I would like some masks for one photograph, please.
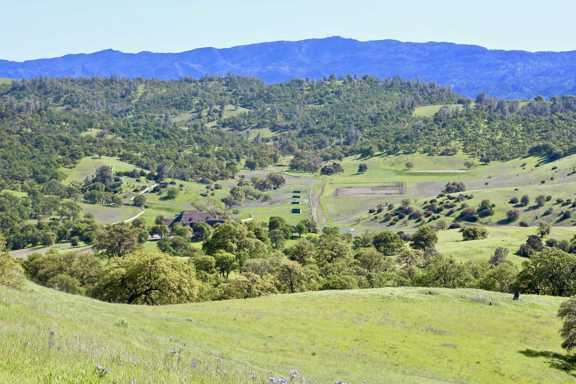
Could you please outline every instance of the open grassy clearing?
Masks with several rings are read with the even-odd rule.
[[[233,105],[226,105],[224,109],[223,116],[225,118],[229,118],[237,116],[245,113],[250,111],[250,110],[239,106]]]
[[[11,195],[15,196],[19,198],[23,198],[28,196],[28,194],[26,192],[13,190],[11,189],[2,189],[1,191],[0,189],[0,193],[7,193]]]
[[[417,288],[398,288],[352,291],[331,291],[266,297],[255,299],[159,307],[147,307],[109,304],[62,293],[30,284],[24,292],[0,288],[0,355],[8,358],[0,358],[0,381],[24,383],[50,382],[110,382],[167,383],[182,382],[249,383],[251,371],[264,378],[271,374],[287,376],[289,369],[295,368],[312,383],[332,383],[338,381],[380,383],[565,383],[576,382],[574,377],[554,367],[554,353],[560,353],[559,321],[554,317],[562,298],[523,296],[519,302],[513,302],[510,295],[482,291]],[[109,373],[100,381],[96,377],[96,365],[110,369]]]
[[[81,203],[80,205],[85,213],[93,215],[96,222],[103,224],[110,224],[122,222],[131,218],[139,214],[142,210],[141,208],[130,206],[122,206],[114,207]]]
[[[273,137],[276,134],[273,132],[268,128],[258,128],[254,129],[251,129],[248,133],[248,139],[253,141],[256,137],[267,138]]]
[[[317,179],[303,176],[294,176],[286,175],[286,184],[274,191],[270,191],[266,193],[270,198],[268,201],[258,202],[248,202],[238,209],[239,213],[239,217],[243,219],[250,218],[257,220],[266,220],[272,216],[276,216],[284,218],[289,224],[295,224],[303,219],[311,217],[312,213],[310,199],[314,185],[318,183]],[[292,209],[300,209],[300,213],[292,213]],[[248,178],[249,174],[245,174]]]
[[[420,106],[416,107],[413,116],[416,117],[426,117],[430,118],[434,116],[442,107],[447,107],[451,110],[462,110],[464,105],[458,104],[437,104],[433,105]],[[528,101],[520,101],[519,104],[520,107],[523,107],[529,103]],[[475,102],[470,105],[474,106]]]
[[[413,116],[416,117],[433,117],[441,108],[446,107],[450,108],[452,110],[460,110],[464,107],[459,104],[449,104],[447,105],[442,104],[438,105],[432,105],[422,106],[416,107]]]
[[[108,166],[112,168],[114,172],[119,172],[130,171],[136,168],[135,166],[117,159],[117,158],[103,156],[101,157],[86,157],[81,159],[75,166],[76,167],[70,169],[66,168],[61,169],[65,176],[64,183],[80,182],[79,183],[83,182],[85,178],[94,174],[96,169],[102,166]]]
[[[77,247],[72,247],[70,243],[60,243],[50,246],[39,246],[22,249],[18,250],[10,251],[10,254],[15,258],[24,259],[31,255],[35,253],[44,254],[52,250],[65,253],[70,252],[81,252],[90,250],[92,248],[89,246],[81,245]]]
[[[95,137],[103,130],[96,128],[92,128],[82,133],[82,136],[89,137]]]

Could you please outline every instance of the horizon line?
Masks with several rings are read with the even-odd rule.
[[[174,55],[191,52],[199,50],[225,50],[253,46],[280,43],[299,43],[303,42],[336,39],[347,40],[362,43],[385,42],[395,42],[405,44],[425,45],[432,44],[440,44],[473,47],[495,52],[512,52],[536,54],[548,53],[551,54],[559,54],[576,52],[576,49],[556,51],[550,50],[543,50],[511,49],[490,48],[479,44],[471,43],[462,43],[447,41],[407,41],[391,38],[362,40],[354,38],[337,35],[322,37],[313,37],[295,40],[276,40],[255,42],[222,47],[208,46],[204,46],[178,51],[165,51],[167,52],[145,50],[133,52],[120,50],[112,48],[106,48],[89,52],[72,52],[63,54],[58,56],[40,57],[21,60],[0,59],[0,61],[15,63],[23,63],[42,60],[49,60],[62,58],[70,56],[87,55],[92,55],[107,52],[112,52],[126,55],[153,54],[159,54]]]

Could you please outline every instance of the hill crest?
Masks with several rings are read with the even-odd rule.
[[[398,77],[435,82],[442,85],[453,87],[456,92],[472,97],[482,93],[504,98],[532,98],[538,95],[546,96],[576,94],[576,51],[556,52],[533,52],[517,50],[494,50],[475,45],[440,42],[413,43],[389,39],[383,40],[362,41],[336,36],[332,37],[294,41],[280,41],[251,44],[219,49],[210,47],[200,48],[177,53],[158,53],[145,51],[136,53],[126,53],[111,49],[90,53],[69,54],[61,57],[37,59],[20,62],[0,60],[0,77],[25,79],[37,77],[101,77],[146,78],[167,80],[188,77],[220,76],[228,74],[256,77],[268,83],[276,83],[298,78],[316,79],[332,75],[370,75],[380,78]]]

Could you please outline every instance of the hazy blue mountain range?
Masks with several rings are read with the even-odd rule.
[[[226,49],[204,48],[178,53],[162,53],[142,52],[134,54],[109,50],[88,54],[73,54],[56,58],[32,60],[21,62],[0,60],[0,77],[12,78],[55,77],[86,77],[99,76],[138,77],[162,79],[172,79],[231,74],[257,77],[268,83],[275,83],[297,78],[319,78],[331,75],[371,75],[381,78],[397,76],[407,79],[418,79],[453,86],[455,91],[472,97],[482,92],[505,98],[530,98],[540,95],[546,96],[576,94],[576,51],[564,52],[535,52],[491,50],[478,46],[443,43],[408,43],[391,40],[368,41],[364,42],[337,37],[290,42],[282,41],[240,46]]]

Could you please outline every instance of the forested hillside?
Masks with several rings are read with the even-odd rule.
[[[41,184],[57,178],[58,167],[70,165],[85,155],[114,155],[165,177],[185,179],[221,179],[234,175],[241,159],[256,159],[261,167],[270,164],[280,152],[293,153],[302,150],[336,151],[341,153],[362,143],[362,135],[376,125],[392,129],[401,122],[409,119],[416,105],[451,102],[456,98],[449,90],[434,85],[396,80],[380,81],[371,78],[316,81],[297,81],[269,87],[258,80],[232,77],[199,80],[165,81],[101,79],[39,79],[15,82],[0,89],[0,126],[3,136],[1,152],[0,182],[15,185],[29,180]],[[249,129],[266,128],[280,135],[273,140],[277,145],[269,146],[259,136],[250,141],[245,134]]]
[[[576,120],[576,97],[555,97],[548,101],[541,99],[528,103],[498,100],[481,95],[472,102],[436,85],[395,79],[382,81],[371,78],[330,78],[319,81],[300,80],[269,86],[256,79],[227,77],[174,81],[97,79],[40,79],[13,82],[0,88],[0,129],[2,133],[0,183],[14,185],[29,181],[41,184],[58,178],[58,167],[70,165],[87,154],[113,155],[165,177],[218,180],[235,174],[242,159],[255,159],[260,167],[270,164],[282,153],[324,161],[355,153],[369,156],[377,152],[388,154],[419,152],[434,154],[449,154],[461,150],[484,160],[509,159],[525,155],[535,145],[554,143],[558,148],[545,150],[558,156],[569,152],[576,134],[572,128]],[[415,107],[430,104],[448,104],[431,117],[413,117]]]

